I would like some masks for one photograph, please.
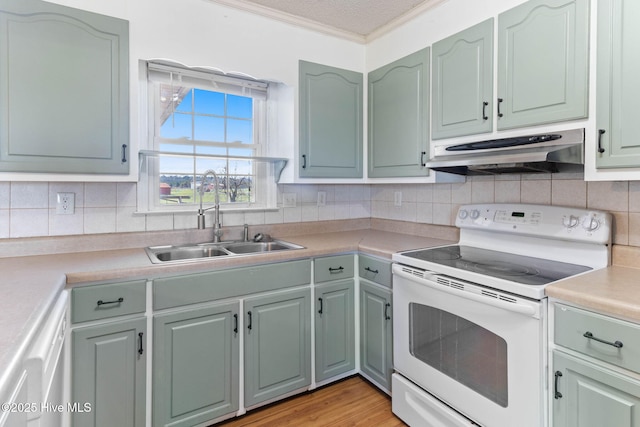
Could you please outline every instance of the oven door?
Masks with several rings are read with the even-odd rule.
[[[394,367],[397,372],[475,422],[485,426],[497,427],[524,426],[542,426],[545,418],[544,399],[546,359],[546,303],[498,293],[489,289],[433,273],[394,264],[393,301]]]

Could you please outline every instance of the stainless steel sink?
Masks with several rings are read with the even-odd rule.
[[[301,248],[299,246],[279,241],[272,241],[268,242],[246,242],[227,244],[223,247],[234,254],[246,254],[255,253],[276,251]]]
[[[224,257],[245,256],[276,251],[299,249],[304,247],[295,244],[278,240],[264,242],[232,242],[210,243],[188,245],[172,246],[160,246],[148,247],[145,249],[152,263],[156,263],[160,264],[165,263],[190,262],[217,257]]]

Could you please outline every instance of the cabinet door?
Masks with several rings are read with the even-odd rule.
[[[368,73],[368,91],[369,161],[368,165],[369,177],[389,177],[422,176],[428,175],[428,169],[423,165],[428,156],[429,118],[429,47]]]
[[[128,154],[129,126],[129,77],[128,22],[123,20],[36,0],[3,0],[0,10],[0,88],[0,171],[13,172],[99,173],[126,174],[129,170]]]
[[[315,355],[315,367],[316,381],[321,381],[351,370],[355,369],[355,340],[354,331],[355,327],[354,304],[354,279],[349,279],[316,287],[315,338],[316,342]]]
[[[72,403],[78,409],[72,413],[73,427],[91,426],[95,427],[130,426],[140,427],[145,425],[146,400],[145,396],[146,382],[146,318],[108,323],[102,325],[75,329],[72,333]]]
[[[432,138],[436,139],[488,132],[492,131],[493,111],[493,18],[438,42],[433,45],[433,56],[432,73],[433,77]]]
[[[237,411],[239,407],[239,346],[238,327],[239,303],[221,305],[154,316],[153,416],[154,426],[189,426],[207,422],[223,415]]]
[[[363,75],[359,73],[304,61],[299,62],[300,105],[300,166],[299,171],[300,177],[345,178],[362,178],[363,116]]]
[[[532,0],[499,15],[498,56],[498,130],[583,118],[587,117],[589,45],[589,0]]]
[[[360,325],[361,331],[360,342],[361,348],[360,355],[362,372],[387,390],[390,390],[391,384],[392,362],[392,295],[391,291],[361,280],[360,303]]]
[[[628,427],[640,427],[640,382],[606,369],[554,350],[553,357],[553,362],[555,377],[555,386],[552,390],[553,418],[553,426],[560,427],[600,427],[605,426]]]
[[[640,82],[638,78],[640,71],[640,58],[636,52],[640,44],[640,30],[637,24],[640,17],[640,2],[632,0],[598,0],[597,90],[597,134],[599,150],[596,156],[596,168],[635,167],[640,166],[640,141],[637,136],[637,124],[640,118]]]
[[[244,304],[245,316],[244,322],[245,368],[245,405],[248,407],[309,385],[311,381],[311,338],[310,289],[305,289],[277,294],[247,299]]]

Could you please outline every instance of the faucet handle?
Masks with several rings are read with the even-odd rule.
[[[249,235],[248,224],[244,224],[243,233],[243,240],[244,242],[248,242],[249,240]]]

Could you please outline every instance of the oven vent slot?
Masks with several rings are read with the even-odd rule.
[[[436,278],[436,282],[441,285],[446,286],[460,290],[464,290],[465,288],[464,284],[451,280],[445,277],[439,276]]]
[[[500,300],[511,303],[517,303],[517,299],[506,295],[495,292],[488,291],[483,289],[482,292],[481,290],[482,295]]]
[[[403,272],[420,278],[424,278],[424,271],[420,270],[418,270],[404,266],[402,266],[402,270]]]

